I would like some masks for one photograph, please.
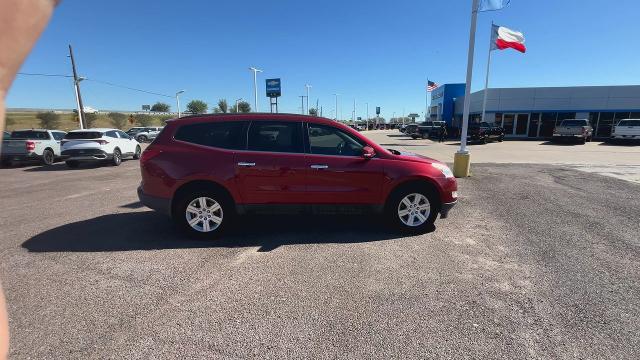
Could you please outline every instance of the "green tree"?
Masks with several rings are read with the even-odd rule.
[[[152,106],[150,110],[153,112],[169,112],[170,110],[170,105],[162,102],[158,102],[153,105]]]
[[[126,126],[127,120],[127,115],[126,115],[122,113],[115,112],[111,112],[107,115],[110,120],[112,124],[115,128],[122,129]]]
[[[151,116],[147,114],[135,114],[134,116],[135,120],[140,126],[144,126],[144,127],[152,125],[154,118]]]
[[[98,114],[94,113],[84,113],[84,122],[87,128],[92,128],[95,122],[98,118]]]
[[[213,109],[214,113],[227,113],[229,110],[228,104],[226,100],[227,99],[220,99],[218,102],[218,106]]]
[[[60,123],[60,115],[53,112],[41,112],[36,115],[36,117],[39,121],[40,122],[40,126],[45,129],[57,129]]]
[[[208,104],[205,102],[201,100],[191,100],[187,105],[187,111],[194,114],[201,114],[206,113],[208,108]]]
[[[238,104],[238,108],[239,112],[243,113],[247,113],[251,112],[251,107],[249,103],[245,101],[240,101]]]
[[[309,115],[316,116],[318,116],[318,110],[315,108],[310,108],[309,111]]]

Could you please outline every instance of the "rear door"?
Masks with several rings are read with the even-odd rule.
[[[362,155],[363,148],[366,144],[356,137],[336,127],[311,123],[307,123],[308,143],[307,168],[307,198],[309,202],[316,204],[376,204],[381,202],[380,197],[384,172],[382,161],[376,158],[366,160]]]
[[[246,204],[306,204],[305,189],[306,160],[303,143],[302,122],[282,121],[262,121],[258,120],[251,123],[248,131],[247,150],[236,152],[236,178],[242,202]]]

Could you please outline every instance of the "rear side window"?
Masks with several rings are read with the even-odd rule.
[[[70,132],[65,135],[65,139],[98,139],[102,137],[102,133],[100,132],[86,131],[80,131],[78,132]]]
[[[107,137],[118,138],[117,132],[115,131],[107,131],[105,134]]]
[[[245,126],[246,122],[212,122],[208,123],[203,123],[184,125],[179,128],[173,137],[178,140],[190,143],[220,148],[240,150],[245,148],[246,137]]]
[[[25,130],[27,131],[15,131],[11,133],[11,139],[26,139],[43,140],[47,140],[51,138],[47,132],[39,131]]]
[[[617,126],[629,126],[627,127],[636,126],[640,126],[640,120],[623,120],[619,122]]]
[[[55,140],[62,140],[64,138],[66,134],[63,132],[52,132],[52,134]]]
[[[283,122],[261,121],[255,121],[251,124],[248,136],[248,146],[249,150],[257,151],[272,152],[301,153],[303,152],[302,122]]]

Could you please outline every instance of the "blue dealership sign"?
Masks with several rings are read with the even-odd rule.
[[[273,98],[276,97],[280,97],[281,95],[281,80],[280,78],[277,78],[273,79],[266,79],[266,93],[267,97]]]

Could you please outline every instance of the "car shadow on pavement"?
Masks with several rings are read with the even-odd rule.
[[[403,238],[403,235],[392,231],[382,224],[379,218],[372,216],[285,215],[247,216],[239,217],[236,225],[219,239],[213,240],[192,240],[176,229],[167,217],[152,211],[143,211],[106,215],[95,218],[64,225],[41,233],[24,242],[21,246],[31,252],[97,252],[224,247],[259,247],[260,252],[270,251],[284,245],[331,243],[361,243]],[[436,231],[434,226],[429,232]]]
[[[89,162],[81,164],[78,168],[70,168],[63,162],[59,163],[55,163],[51,165],[44,165],[26,168],[22,171],[28,172],[59,171],[70,171],[86,169],[92,169],[102,167],[107,165],[105,163],[97,162]]]

